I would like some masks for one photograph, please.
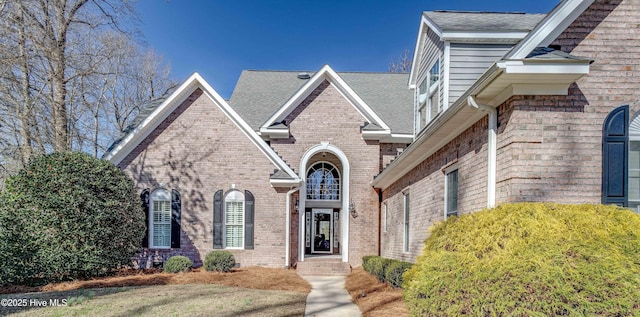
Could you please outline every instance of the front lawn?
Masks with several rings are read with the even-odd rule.
[[[139,272],[100,279],[51,284],[40,287],[13,286],[0,288],[0,298],[4,303],[0,308],[0,316],[11,314],[18,316],[154,316],[162,315],[179,316],[296,316],[304,314],[306,297],[310,290],[310,285],[296,274],[293,270],[251,267],[234,270],[228,273],[209,272],[202,270],[178,274]],[[26,303],[26,307],[8,307],[8,303]],[[56,307],[37,307],[53,304],[57,301],[59,305],[67,305]]]

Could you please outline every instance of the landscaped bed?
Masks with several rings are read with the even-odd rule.
[[[365,317],[370,316],[390,316],[399,317],[408,316],[407,310],[402,298],[402,289],[398,288],[394,288],[388,284],[380,282],[377,278],[365,271],[361,266],[352,270],[352,273],[347,276],[345,283],[345,287],[351,296],[352,301],[356,303]]]
[[[310,285],[292,270],[255,267],[236,269],[228,273],[209,272],[197,269],[192,272],[172,274],[151,270],[138,270],[122,271],[116,276],[98,279],[51,284],[39,287],[13,286],[0,288],[0,299],[26,299],[26,306],[14,307],[0,306],[0,315],[19,313],[30,316],[87,315],[113,316],[132,315],[151,315],[218,316],[267,316],[300,315],[304,313],[306,297],[310,290]],[[49,306],[57,300],[64,307],[37,307],[38,302],[42,306],[44,301]]]

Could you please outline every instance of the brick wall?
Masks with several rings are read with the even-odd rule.
[[[443,169],[458,164],[459,189],[458,210],[459,214],[473,212],[486,206],[487,158],[487,138],[488,120],[486,116],[417,166],[388,188],[383,191],[383,204],[387,204],[388,212],[387,217],[388,231],[381,234],[381,256],[413,262],[423,249],[423,242],[428,236],[427,229],[435,222],[444,220],[444,193],[445,175]],[[404,226],[404,193],[410,193],[409,252],[403,252]]]
[[[640,4],[636,1],[598,0],[552,43],[560,46],[563,51],[582,57],[593,59],[589,74],[571,86],[567,96],[514,96],[499,107],[497,157],[497,202],[538,201],[551,201],[565,203],[599,203],[601,186],[602,125],[608,113],[619,105],[630,104],[632,109],[631,118],[639,110],[640,90],[640,67],[637,60],[640,52]],[[383,192],[383,198],[389,209],[388,231],[382,234],[382,256],[413,261],[422,249],[422,241],[428,237],[427,229],[432,223],[443,219],[444,199],[444,175],[441,169],[457,159],[459,167],[459,210],[465,213],[482,209],[486,201],[486,131],[486,116],[419,165]],[[411,246],[408,253],[402,253],[403,223],[402,194],[407,191],[411,193]]]
[[[361,139],[360,128],[365,120],[332,84],[326,81],[321,84],[285,119],[290,128],[291,138],[284,140],[271,140],[271,145],[286,162],[298,172],[302,157],[308,149],[323,142],[328,142],[342,150],[347,157],[350,165],[350,199],[354,202],[359,216],[355,219],[348,215],[348,211],[342,211],[340,217],[349,217],[349,263],[353,266],[360,265],[362,256],[378,253],[378,196],[375,190],[369,185],[373,177],[379,172],[380,160],[380,147],[377,141],[365,141]],[[318,157],[319,160],[333,160],[335,164],[339,166],[339,162],[335,156],[327,154],[325,158]],[[313,162],[316,158],[312,158],[309,162]],[[300,174],[307,173],[303,170]]]
[[[640,54],[640,5],[637,1],[597,0],[552,43],[560,46],[562,51],[593,60],[589,74],[570,87],[569,96],[516,96],[507,101],[500,109],[510,115],[509,124],[499,138],[499,142],[510,161],[509,177],[501,178],[501,201],[552,201],[564,203],[597,203],[601,202],[602,126],[607,114],[618,106],[628,104],[632,107],[631,118],[637,110],[640,97],[640,67],[638,61]]]
[[[219,108],[200,90],[196,90],[154,131],[124,159],[120,166],[136,180],[136,185],[139,190],[146,188],[155,189],[161,182],[165,188],[179,190],[182,196],[181,248],[173,250],[144,250],[139,256],[140,265],[145,266],[156,256],[165,259],[169,256],[180,254],[188,256],[198,265],[213,248],[213,195],[218,189],[230,190],[234,183],[237,190],[250,190],[255,195],[255,250],[230,250],[242,266],[255,265],[281,267],[285,265],[285,204],[286,194],[277,192],[270,186],[269,177],[275,168],[267,158]]]

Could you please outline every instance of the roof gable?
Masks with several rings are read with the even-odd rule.
[[[325,65],[315,74],[290,98],[261,126],[261,129],[270,127],[275,123],[283,120],[295,109],[321,84],[326,80],[335,86],[338,90],[367,121],[375,124],[390,132],[390,128],[353,90],[330,66]]]
[[[131,127],[126,130],[126,134],[115,142],[105,154],[103,158],[117,165],[163,122],[165,119],[197,89],[201,89],[206,96],[210,98],[213,102],[271,162],[278,169],[288,175],[292,183],[298,182],[299,178],[295,173],[257,134],[198,73],[194,73],[172,94],[159,104],[155,104],[148,107],[135,119]],[[279,179],[282,179],[282,173],[279,173]]]
[[[421,60],[420,58],[424,43],[429,31],[434,32],[442,42],[453,43],[478,44],[505,44],[514,45],[527,36],[546,15],[542,14],[514,13],[486,12],[458,11],[429,11],[422,14],[419,30],[416,41],[410,75],[409,88],[415,87]]]

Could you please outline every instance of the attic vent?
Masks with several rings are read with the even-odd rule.
[[[310,79],[310,77],[309,73],[299,73],[297,77],[297,78],[302,79]]]

